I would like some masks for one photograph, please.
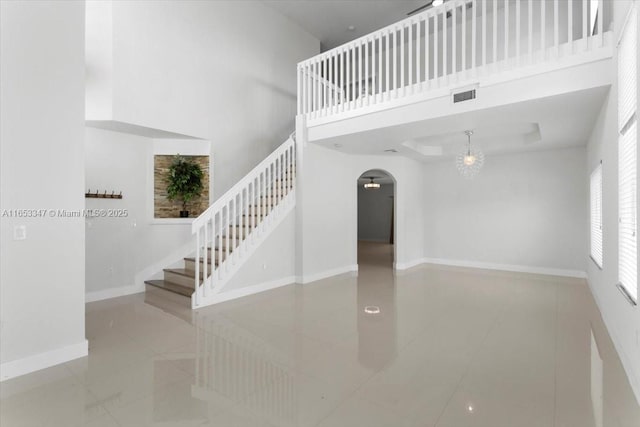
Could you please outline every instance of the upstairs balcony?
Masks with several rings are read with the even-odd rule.
[[[613,58],[610,4],[602,0],[451,0],[382,29],[304,61],[298,64],[298,114],[305,118],[310,140],[328,138],[341,134],[356,132],[359,126],[369,130],[376,127],[389,126],[437,114],[448,114],[524,100],[513,95],[519,90],[503,85],[500,93],[492,93],[490,89],[520,79],[531,96],[551,96],[561,92],[600,87],[611,83],[610,67],[602,62]],[[477,103],[482,94],[492,102]],[[382,114],[393,109],[395,118]],[[542,76],[547,76],[542,80],[530,80]]]

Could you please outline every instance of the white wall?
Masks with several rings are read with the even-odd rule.
[[[208,151],[208,141],[189,141],[157,140],[129,134],[87,127],[85,137],[86,188],[91,190],[123,192],[122,200],[102,199],[86,199],[86,209],[106,209],[127,210],[125,217],[97,217],[86,220],[86,293],[89,301],[144,291],[144,281],[152,278],[158,273],[194,250],[190,220],[153,220],[154,153],[159,151],[166,153],[198,154],[193,151],[195,145],[201,145]]]
[[[381,242],[389,243],[390,239],[393,208],[394,184],[382,184],[378,190],[367,190],[360,184],[356,184],[358,201],[357,209],[358,213],[358,240]]]
[[[86,117],[92,120],[114,120],[198,137],[212,142],[215,190],[213,200],[223,193],[275,148],[281,144],[294,129],[296,101],[296,63],[319,52],[319,41],[275,11],[258,1],[118,1],[106,3],[111,7],[111,14],[104,12],[104,3],[87,5],[92,20],[111,19],[111,23],[99,24],[112,32],[112,52],[106,49],[99,35],[91,35],[97,43],[87,45],[88,57],[97,59],[86,65],[95,78],[87,81],[96,97],[87,99],[88,112],[101,114]],[[103,100],[104,86],[111,86],[111,116],[100,116],[109,110],[108,100]],[[111,60],[113,71],[107,68]]]
[[[435,262],[457,262],[493,265],[526,267],[533,271],[550,270],[557,273],[578,274],[585,271],[586,265],[588,192],[584,181],[586,152],[584,147],[569,149],[486,156],[485,165],[474,180],[466,180],[460,176],[452,160],[426,165],[424,182],[425,212],[425,258]]]
[[[588,144],[588,167],[583,178],[585,183],[589,183],[589,174],[599,162],[603,161],[603,269],[599,269],[590,259],[587,263],[588,281],[610,335],[616,347],[635,393],[640,403],[640,308],[631,306],[615,286],[618,281],[618,195],[617,108],[617,84],[614,84],[596,122]],[[629,7],[630,1],[614,2],[614,20],[616,40],[621,29]]]
[[[293,209],[272,232],[247,260],[238,272],[224,287],[223,293],[237,293],[245,292],[250,288],[262,290],[295,282],[295,213]]]
[[[84,2],[4,2],[0,3],[1,55],[0,67],[1,153],[1,209],[47,209],[81,210],[84,206],[84,170],[83,147],[84,112]],[[25,373],[86,355],[87,349],[84,326],[84,219],[50,217],[46,210],[45,217],[29,218],[1,217],[0,300],[0,355],[2,379]],[[26,225],[26,240],[13,240],[14,226]]]
[[[357,265],[357,179],[365,172],[372,169],[381,169],[391,175],[396,181],[395,216],[396,225],[395,246],[395,267],[402,269],[419,262],[423,253],[423,200],[421,191],[422,165],[410,159],[392,156],[369,156],[349,155],[308,143],[301,154],[303,167],[299,176],[299,189],[301,193],[296,208],[299,212],[297,253],[299,257],[296,271],[299,281],[308,282],[329,275],[353,270]]]

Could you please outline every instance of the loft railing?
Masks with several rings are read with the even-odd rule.
[[[600,48],[605,44],[604,29],[609,20],[605,13],[604,0],[450,0],[438,6],[304,61],[298,64],[298,114],[305,115],[309,121],[336,117],[372,106],[425,93],[455,84],[471,83],[483,76],[551,61]]]
[[[215,202],[192,223],[192,232],[196,235],[195,262],[195,291],[192,297],[192,306],[195,308],[212,303],[217,294],[257,246],[265,235],[269,233],[276,223],[295,202],[295,142],[292,136]]]

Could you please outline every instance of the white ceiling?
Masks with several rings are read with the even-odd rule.
[[[277,10],[321,41],[322,51],[327,50],[345,43],[406,18],[408,13],[431,2],[431,0],[263,0],[264,2]],[[348,28],[354,26],[354,31]]]
[[[473,130],[472,144],[487,153],[504,153],[543,150],[585,145],[607,93],[609,87],[601,87],[551,97],[448,116],[327,139],[314,142],[328,148],[351,154],[396,155],[406,156],[423,162],[436,161],[452,157],[464,149],[467,143],[466,130]],[[398,153],[388,153],[388,149],[395,149]]]

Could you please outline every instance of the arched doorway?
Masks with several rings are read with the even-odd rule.
[[[396,217],[395,210],[396,181],[393,176],[384,170],[372,169],[361,174],[357,181],[357,224],[358,252],[357,257],[359,268],[367,266],[375,266],[389,268],[393,268],[396,235],[395,228]]]

